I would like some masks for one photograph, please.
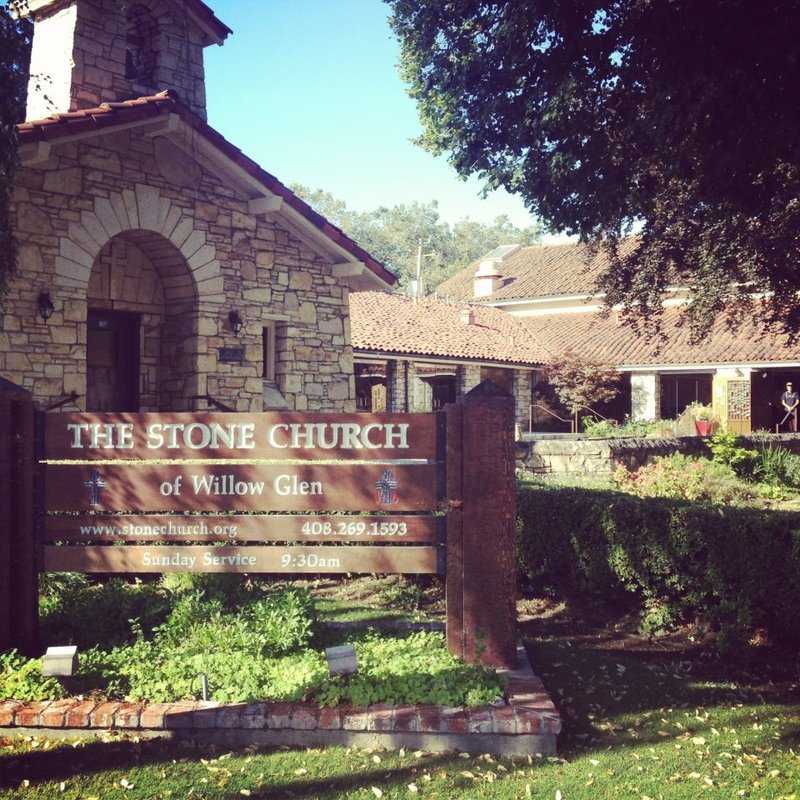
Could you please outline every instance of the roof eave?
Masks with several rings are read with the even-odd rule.
[[[20,155],[25,167],[47,160],[52,146],[128,128],[153,127],[152,135],[159,133],[159,125],[164,126],[166,134],[182,123],[201,136],[217,152],[232,165],[245,173],[264,190],[267,197],[278,197],[283,201],[277,213],[298,218],[308,234],[322,238],[334,246],[348,262],[364,265],[383,287],[389,288],[397,284],[397,277],[342,231],[313,209],[274,176],[262,168],[207,123],[165,92],[163,97],[142,98],[142,102],[106,103],[96,109],[87,109],[72,116],[64,114],[41,120],[28,121],[17,126],[20,144]],[[113,111],[120,111],[120,119],[114,119]]]

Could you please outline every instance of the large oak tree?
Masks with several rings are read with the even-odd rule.
[[[460,175],[481,175],[489,188],[502,186],[521,197],[548,225],[608,248],[613,264],[600,283],[609,304],[625,303],[629,318],[657,319],[664,290],[675,283],[692,288],[695,300],[688,313],[697,333],[723,311],[740,318],[743,308],[796,331],[800,328],[800,6],[798,0],[520,0],[512,3],[481,0],[387,0],[392,9],[391,21],[402,47],[401,70],[418,105],[423,125],[422,145],[435,153],[446,153]],[[617,248],[621,237],[640,232],[638,248]],[[768,293],[766,305],[750,302],[753,291]]]

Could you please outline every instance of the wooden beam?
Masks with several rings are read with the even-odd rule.
[[[276,195],[271,195],[257,198],[249,201],[249,214],[256,215],[280,212],[284,203],[283,198]]]
[[[329,546],[299,547],[295,546],[213,547],[81,546],[45,546],[44,551],[44,572],[123,573],[167,573],[172,572],[261,574],[265,573],[308,574],[377,573],[436,574],[439,570],[437,547],[417,546],[394,547],[390,546]]]
[[[363,262],[353,262],[347,261],[334,264],[331,269],[332,275],[335,277],[352,277],[360,275],[364,272],[366,268]]]
[[[98,543],[207,542],[276,542],[386,544],[438,544],[442,517],[412,515],[380,516],[343,515],[333,516],[311,515],[227,515],[223,516],[165,515],[152,516],[116,515],[49,516],[45,518],[44,542]],[[10,550],[11,537],[0,535],[0,549],[4,546]],[[8,563],[0,560],[0,591],[3,591],[2,572]],[[1,504],[7,493],[0,492]],[[0,627],[5,616],[0,611]]]
[[[266,511],[430,511],[437,507],[437,467],[431,464],[331,463],[325,464],[285,464],[153,466],[47,465],[46,504],[49,511],[103,511],[108,512],[203,511],[212,513]]]

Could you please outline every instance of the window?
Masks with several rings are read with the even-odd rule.
[[[156,55],[156,39],[158,31],[158,26],[150,11],[144,5],[136,4],[129,8],[127,18],[126,51],[126,78],[146,86],[153,86],[155,81]]]
[[[265,381],[275,383],[276,368],[276,327],[274,323],[269,323],[262,328],[262,348],[263,352],[262,361],[262,376]]]

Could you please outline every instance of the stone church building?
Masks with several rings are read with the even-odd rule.
[[[243,411],[282,408],[301,410],[352,411],[356,400],[348,305],[350,291],[390,290],[396,277],[206,123],[204,48],[223,44],[231,32],[201,0],[29,0],[26,12],[35,22],[27,119],[19,128],[21,164],[11,207],[14,230],[20,246],[19,262],[0,312],[0,376],[31,391],[41,408],[138,411],[220,408]]]

